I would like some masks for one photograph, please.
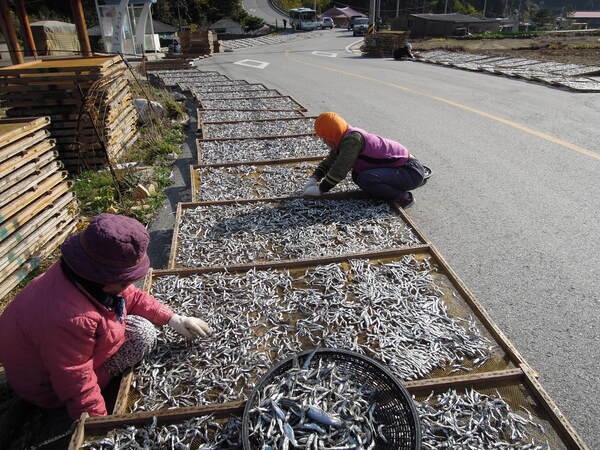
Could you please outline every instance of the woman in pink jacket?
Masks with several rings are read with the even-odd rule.
[[[66,407],[72,419],[77,419],[84,411],[93,416],[107,415],[106,404],[101,392],[109,381],[140,361],[156,342],[156,325],[169,325],[186,338],[207,337],[213,330],[201,319],[174,314],[172,310],[132,284],[146,276],[150,263],[146,252],[150,237],[143,225],[134,219],[120,215],[102,214],[95,217],[85,230],[68,238],[61,247],[62,258],[44,273],[31,281],[8,306],[0,318],[0,363],[4,366],[8,383],[18,396],[36,405],[46,408]]]

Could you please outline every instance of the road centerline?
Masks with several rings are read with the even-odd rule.
[[[469,106],[461,103],[413,89],[391,82],[384,81],[379,79],[319,64],[303,61],[291,56],[287,50],[284,53],[287,58],[301,64],[339,73],[349,76],[377,83],[407,92],[416,95],[425,97],[481,116],[505,125],[509,126],[518,130],[577,152],[595,159],[600,160],[600,154],[588,149],[569,142],[541,131],[530,128],[524,125]]]

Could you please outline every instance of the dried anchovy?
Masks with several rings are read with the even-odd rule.
[[[178,227],[178,240],[175,249],[176,264],[182,267],[192,267],[248,263],[256,261],[269,261],[330,256],[388,248],[414,246],[422,243],[409,226],[392,210],[388,203],[378,200],[313,200],[300,198],[273,203],[262,203],[209,205],[183,209]]]
[[[250,411],[249,420],[249,438],[253,448],[320,448],[373,449],[377,438],[386,440],[385,430],[379,427],[376,418],[379,406],[375,399],[377,392],[364,387],[364,380],[355,378],[357,373],[349,372],[347,368],[330,361],[325,363],[321,360],[317,367],[302,367],[292,368],[276,377],[258,392],[258,400]]]
[[[203,109],[226,109],[249,110],[263,110],[267,109],[274,110],[303,110],[305,109],[289,96],[284,97],[267,98],[245,99],[231,99],[209,100],[202,100],[200,104]]]
[[[269,139],[215,140],[200,140],[198,148],[198,159],[203,163],[208,164],[232,162],[248,162],[266,160],[274,160],[310,156],[325,156],[328,152],[328,146],[315,134],[305,136],[293,136]]]
[[[230,87],[235,88],[246,86],[250,84],[245,80],[239,80],[224,79],[220,80],[212,80],[208,85],[201,80],[197,81],[189,81],[185,80],[177,82],[176,86],[183,91],[190,91],[199,90],[212,87],[217,89]]]
[[[248,138],[272,136],[278,136],[308,134],[314,132],[314,118],[299,118],[297,119],[279,119],[259,121],[248,121],[244,122],[203,124],[202,129],[203,138]]]
[[[263,165],[245,165],[222,167],[204,167],[196,169],[199,181],[199,188],[196,194],[198,198],[204,201],[211,201],[250,198],[256,199],[288,196],[293,195],[301,195],[303,186],[307,179],[313,172],[316,166],[316,162],[299,162],[283,164]],[[346,179],[336,186],[336,191],[348,191],[358,188],[350,179]]]
[[[191,69],[187,70],[165,71],[157,71],[147,72],[151,76],[155,76],[159,78],[165,86],[175,86],[180,82],[186,82],[208,84],[214,81],[230,81],[230,78],[217,72],[202,72],[195,69]]]
[[[248,111],[226,110],[201,110],[200,112],[199,119],[202,124],[217,122],[240,121],[246,121],[266,119],[296,118],[303,117],[303,112],[295,110],[269,111]]]
[[[193,95],[217,92],[240,92],[244,91],[265,90],[269,89],[264,85],[255,83],[251,84],[238,84],[224,85],[204,86],[192,87],[190,90]]]
[[[217,421],[211,416],[204,416],[189,419],[179,423],[158,426],[155,416],[151,424],[139,427],[129,426],[112,430],[104,438],[88,440],[83,444],[82,448],[92,450],[115,450],[119,449],[142,450],[164,450],[168,449],[181,450],[195,449],[200,450],[233,450],[242,448],[241,435],[241,418],[232,417],[225,421],[221,420]]]
[[[196,91],[194,93],[195,98],[200,101],[204,100],[219,99],[231,99],[254,98],[261,98],[280,97],[284,95],[276,89],[266,89],[264,90],[245,90],[226,92],[221,91],[217,92],[204,93]]]
[[[416,402],[417,409],[422,429],[422,448],[436,450],[441,448],[480,449],[514,449],[549,450],[549,444],[536,442],[531,434],[544,435],[544,428],[535,421],[527,409],[528,419],[512,411],[510,405],[504,401],[498,392],[497,397],[480,393],[470,388],[459,394],[454,388],[434,397],[433,393],[422,402]]]
[[[239,274],[220,271],[183,277],[172,275],[160,276],[153,280],[151,292],[155,297],[181,314],[206,318],[216,331],[213,337],[197,342],[186,342],[167,326],[160,330],[158,347],[135,369],[133,385],[135,401],[132,406],[133,411],[216,403],[245,399],[261,375],[277,362],[292,354],[314,347],[344,348],[382,360],[400,379],[413,379],[428,375],[433,369],[491,359],[493,350],[489,340],[482,336],[472,319],[450,315],[442,299],[442,294],[431,274],[436,268],[407,254],[400,261],[377,265],[361,259],[351,260],[350,265],[330,264],[309,269],[293,276],[287,271],[253,269]]]

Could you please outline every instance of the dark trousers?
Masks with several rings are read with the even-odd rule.
[[[410,159],[405,165],[394,168],[378,168],[366,170],[357,175],[353,173],[353,180],[360,188],[374,197],[386,200],[398,200],[404,197],[405,192],[416,188],[422,185],[424,180],[425,171],[421,163],[415,159]]]

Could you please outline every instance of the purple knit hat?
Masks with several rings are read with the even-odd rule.
[[[76,274],[88,280],[104,285],[119,283],[132,282],[145,276],[150,266],[149,258],[146,252],[149,241],[149,234],[143,225],[135,219],[126,216],[103,213],[93,218],[89,226],[83,231],[70,237],[62,244],[61,249],[63,259]]]

